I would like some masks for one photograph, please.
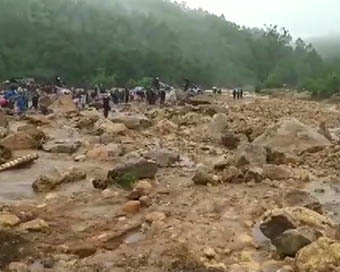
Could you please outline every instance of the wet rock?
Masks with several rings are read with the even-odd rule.
[[[265,164],[266,164],[267,155],[266,150],[264,147],[257,145],[250,144],[246,144],[239,147],[236,151],[235,158],[235,162],[238,167],[240,167],[248,165],[256,165],[261,166]]]
[[[114,181],[116,178],[127,174],[136,178],[136,179],[153,178],[154,178],[156,173],[157,173],[158,167],[156,163],[152,161],[147,160],[143,158],[131,158],[122,163],[115,166],[108,174],[108,179]]]
[[[12,151],[18,150],[33,149],[37,149],[40,145],[41,143],[29,135],[24,132],[18,132],[9,135],[0,141],[0,145],[1,145]]]
[[[178,153],[165,149],[157,149],[159,150],[154,150],[149,152],[145,154],[144,155],[145,158],[150,159],[154,161],[161,167],[169,167],[176,162],[179,161],[180,157]]]
[[[322,234],[310,228],[306,227],[302,227],[297,229],[291,229],[287,230],[272,240],[272,244],[276,247],[278,254],[283,257],[289,256],[290,257],[295,257],[296,253],[302,248],[310,244],[319,238]]]
[[[36,127],[35,125],[29,124],[27,125],[26,125],[18,127],[17,131],[20,132],[22,132],[28,135],[34,139],[38,144],[39,142],[39,146],[45,141],[46,137],[44,132]]]
[[[312,196],[307,192],[299,190],[295,190],[290,192],[289,192],[285,195],[284,200],[285,204],[288,206],[292,207],[296,207],[300,206],[305,207],[321,214],[323,213],[322,210],[322,206],[320,202],[316,198]]]
[[[152,124],[152,122],[147,118],[143,115],[136,115],[138,114],[133,115],[129,115],[122,113],[120,114],[115,114],[114,117],[113,117],[109,119],[114,123],[119,123],[123,124],[129,129],[143,129],[150,127]]]
[[[268,147],[267,149],[266,147],[267,153],[267,162],[271,164],[281,165],[284,164],[297,164],[298,160],[299,160],[297,156],[293,154],[285,152],[280,151],[273,148]]]
[[[225,133],[229,127],[229,121],[227,115],[220,113],[215,115],[214,115],[212,119],[208,125],[207,130],[207,136],[212,140],[220,142],[222,137]]]
[[[128,129],[123,123],[113,123],[112,121],[105,119],[99,119],[94,125],[94,127],[98,135],[106,134],[113,135],[120,135],[125,133]]]
[[[9,272],[29,272],[28,266],[24,263],[18,262],[13,262],[9,264],[8,269]]]
[[[241,171],[237,168],[233,166],[231,166],[224,170],[223,174],[223,178],[222,178],[224,182],[231,183],[236,183],[240,182],[243,178],[243,175]]]
[[[335,267],[336,268],[340,266],[340,243],[325,237],[321,237],[316,241],[300,250],[297,255],[296,260],[296,265],[299,272],[326,272],[335,271]]]
[[[12,154],[11,150],[5,147],[0,145],[0,165],[5,163],[12,159]]]
[[[283,166],[271,165],[265,165],[264,168],[263,167],[265,177],[268,178],[272,180],[286,180],[290,177],[291,173],[290,172],[287,168]]]
[[[111,161],[116,158],[122,156],[124,153],[123,145],[117,144],[112,143],[107,145],[101,146],[97,146],[87,152],[87,155],[89,159],[97,160],[102,161]]]
[[[164,221],[166,219],[166,215],[162,212],[160,212],[154,211],[156,212],[152,212],[148,214],[147,214],[145,218],[146,222],[151,223],[155,222],[156,221]]]
[[[311,128],[294,118],[289,119],[283,119],[277,124],[267,129],[266,132],[254,140],[253,144],[268,147],[274,148],[283,152],[298,153],[306,151],[313,148],[323,148],[328,146],[331,144],[329,140]]]
[[[8,213],[0,213],[0,230],[2,226],[3,227],[13,227],[19,224],[20,222],[20,220],[16,215]]]
[[[60,153],[71,154],[75,153],[80,146],[81,146],[81,142],[80,141],[68,140],[57,140],[53,141],[50,141],[43,145],[43,150],[47,152],[54,153]]]
[[[137,214],[140,210],[141,206],[141,203],[138,201],[131,201],[133,200],[129,201],[124,205],[122,209],[124,213],[131,215]]]
[[[222,142],[222,145],[231,150],[236,149],[241,145],[242,145],[249,142],[246,136],[242,134],[236,134],[232,132],[227,132],[223,134],[221,138]]]
[[[262,168],[255,166],[245,167],[244,181],[247,182],[251,182],[260,183],[264,178],[264,172]]]
[[[49,226],[47,222],[42,219],[37,219],[21,224],[20,227],[21,230],[35,232],[39,232],[49,228]]]
[[[261,223],[260,228],[260,229],[264,235],[272,240],[279,236],[280,235],[287,230],[291,229],[295,229],[296,227],[292,221],[287,216],[283,215],[275,215],[277,216],[272,216],[268,219]]]
[[[152,188],[152,185],[147,181],[141,180],[134,186],[133,190],[129,193],[128,198],[128,199],[133,200],[137,200],[141,197],[147,195],[151,192]]]
[[[57,114],[69,114],[78,112],[77,106],[74,103],[71,95],[62,95],[58,97],[48,108]]]

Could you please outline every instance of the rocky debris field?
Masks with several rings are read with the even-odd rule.
[[[339,161],[340,149],[340,113],[335,105],[284,97],[248,97],[241,101],[234,101],[227,95],[197,97],[185,105],[166,108],[150,107],[142,103],[121,106],[105,120],[101,113],[92,108],[79,113],[65,97],[54,103],[50,115],[8,116],[0,112],[0,165],[23,156],[37,154],[38,159],[0,173],[0,271],[133,272],[205,272],[209,271],[248,272],[323,272],[340,271],[339,211],[340,203]]]

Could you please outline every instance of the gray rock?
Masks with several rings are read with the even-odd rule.
[[[285,166],[269,165],[265,165],[263,169],[264,171],[264,175],[268,178],[272,180],[287,180],[290,176],[291,174],[289,170]]]
[[[291,229],[287,230],[272,240],[272,244],[276,247],[278,253],[283,257],[289,256],[290,257],[295,257],[296,253],[302,248],[310,244],[318,239],[322,234],[307,227],[303,227],[296,229]]]
[[[207,130],[207,136],[212,140],[220,142],[221,140],[221,138],[227,130],[229,126],[229,121],[227,115],[222,113],[221,113],[214,115],[211,121],[208,125]]]
[[[144,155],[145,158],[150,159],[154,161],[161,167],[169,167],[176,162],[179,161],[180,157],[178,153],[165,149],[157,149],[159,150],[154,150],[149,152]]]
[[[260,183],[264,178],[264,172],[262,168],[255,166],[251,166],[246,168],[245,168],[244,172],[245,172],[244,176],[244,180],[245,182],[249,182],[253,181],[257,183]]]
[[[212,174],[198,170],[193,178],[193,182],[198,185],[216,184],[216,180],[214,178]]]
[[[5,147],[0,145],[0,165],[5,163],[9,161],[12,157],[12,151]]]
[[[265,164],[266,164],[267,157],[267,153],[265,148],[261,146],[250,144],[245,144],[240,147],[236,150],[235,159],[235,161],[236,165],[240,167],[248,165],[256,165],[261,166]]]
[[[43,145],[43,150],[47,152],[54,153],[61,153],[72,154],[77,151],[77,149],[81,146],[81,142],[80,141],[68,140],[57,140],[55,141],[47,142],[47,143]]]
[[[222,142],[222,145],[231,150],[238,148],[239,146],[243,144],[248,143],[248,140],[246,136],[242,134],[236,134],[232,132],[226,132],[228,133],[224,133],[221,138]]]
[[[286,205],[292,207],[302,206],[315,211],[321,214],[323,213],[322,208],[322,206],[318,199],[314,197],[307,192],[299,190],[296,190],[289,192],[285,195],[284,200]]]
[[[108,172],[108,179],[110,180],[114,180],[117,178],[127,174],[132,176],[138,179],[149,178],[154,178],[156,173],[157,173],[158,167],[156,163],[152,161],[147,160],[143,158],[131,158],[122,163],[117,165],[113,169]]]
[[[295,229],[296,228],[294,224],[287,216],[283,215],[278,215],[276,216],[272,216],[260,224],[260,229],[265,236],[272,240],[279,236],[280,235],[284,232],[291,229]]]

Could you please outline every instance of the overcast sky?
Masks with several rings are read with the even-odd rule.
[[[240,25],[261,27],[265,24],[276,24],[280,26],[285,26],[295,38],[301,37],[306,38],[331,35],[334,34],[340,34],[340,0],[186,0],[187,6],[195,8],[199,7],[219,15],[224,14],[227,20],[234,22]]]

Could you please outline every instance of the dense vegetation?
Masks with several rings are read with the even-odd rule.
[[[70,85],[86,85],[97,82],[103,82],[108,85],[124,85],[131,80],[140,81],[147,77],[158,76],[163,80],[178,86],[186,77],[206,87],[216,85],[227,87],[246,85],[269,87],[287,85],[301,88],[306,87],[315,92],[320,91],[335,92],[340,84],[340,69],[325,63],[311,45],[307,45],[300,38],[294,43],[287,30],[271,26],[263,30],[242,28],[235,24],[227,21],[224,17],[210,14],[202,10],[191,10],[183,5],[164,0],[4,0],[0,0],[0,80],[12,77],[29,76],[51,81],[57,74],[63,76]]]

